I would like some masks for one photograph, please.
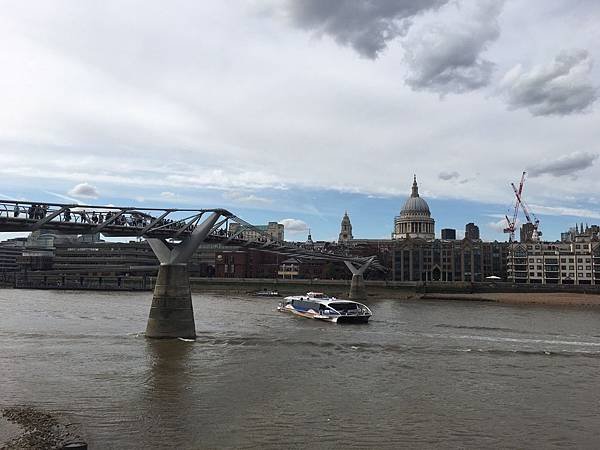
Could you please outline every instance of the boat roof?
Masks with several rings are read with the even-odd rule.
[[[322,293],[316,293],[310,292],[305,295],[293,296],[286,297],[285,300],[304,300],[313,301],[316,303],[327,305],[334,303],[338,303],[357,304],[364,306],[363,304],[355,301],[342,299],[338,299],[334,297],[329,297]],[[326,297],[315,297],[310,294],[320,294]]]

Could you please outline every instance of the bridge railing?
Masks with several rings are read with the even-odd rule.
[[[125,231],[125,235],[133,235],[142,236],[148,234],[158,234],[174,238],[183,237],[192,232],[205,213],[216,212],[227,218],[233,215],[224,209],[169,209],[121,207],[73,204],[63,204],[8,200],[0,200],[0,222],[4,224],[4,228],[12,226],[17,231],[33,231],[44,228],[61,229],[69,229],[80,234],[87,233],[101,233],[111,235],[118,235]],[[223,234],[223,220],[216,229],[212,230],[212,234]]]
[[[65,204],[11,200],[0,200],[0,231],[34,231],[44,229],[50,229],[67,234],[90,234],[101,233],[106,236],[155,237],[168,240],[182,239],[191,234],[206,213],[218,213],[221,217],[210,230],[209,239],[227,245],[234,245],[287,255],[304,259],[323,259],[335,261],[351,260],[361,264],[369,258],[350,256],[341,248],[318,251],[307,248],[301,244],[277,241],[269,233],[247,222],[224,209],[194,209],[119,207],[108,205]],[[228,226],[232,221],[239,225],[235,231],[230,231]]]

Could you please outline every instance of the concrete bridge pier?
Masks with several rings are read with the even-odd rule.
[[[146,329],[146,337],[153,338],[171,338],[178,337],[192,339],[196,339],[195,325],[187,264],[161,264],[159,270],[154,290],[153,298]]]
[[[152,249],[161,263],[154,291],[153,299],[147,324],[146,333],[146,338],[181,338],[196,339],[195,325],[187,264],[188,260],[210,232],[220,216],[216,211],[210,217],[196,227],[189,237],[171,248],[164,240],[152,238],[147,239]]]
[[[352,277],[350,290],[349,295],[350,300],[358,301],[362,301],[367,299],[367,293],[366,289],[363,275],[365,271],[375,258],[373,257],[366,261],[363,265],[358,268],[350,261],[344,261],[346,265],[353,275]]]

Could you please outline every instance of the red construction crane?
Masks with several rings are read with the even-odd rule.
[[[503,232],[510,233],[509,242],[514,241],[514,235],[519,206],[522,208],[526,219],[528,223],[533,225],[532,240],[537,241],[542,234],[539,230],[539,220],[531,211],[527,204],[522,200],[522,195],[526,172],[523,172],[518,190],[515,184],[511,182],[511,185],[515,194],[516,199],[513,217],[511,222],[507,216],[505,216],[509,226]]]
[[[513,212],[512,221],[506,214],[505,216],[507,223],[507,227],[503,230],[505,233],[509,233],[509,242],[514,242],[514,236],[519,207],[520,207],[521,203],[521,195],[523,188],[525,177],[526,172],[523,172],[519,186],[518,191],[515,186],[513,182],[511,185],[516,195],[516,199],[514,208]]]

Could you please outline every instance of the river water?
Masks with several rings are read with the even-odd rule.
[[[152,293],[133,293],[0,290],[0,406],[29,405],[63,414],[82,426],[91,448],[348,448],[485,448],[597,448],[600,444],[600,311],[593,309],[503,305],[493,303],[378,300],[368,303],[375,315],[368,325],[337,325],[300,318],[276,312],[276,299],[237,296],[193,295],[198,340],[194,342],[146,340],[143,336]]]

